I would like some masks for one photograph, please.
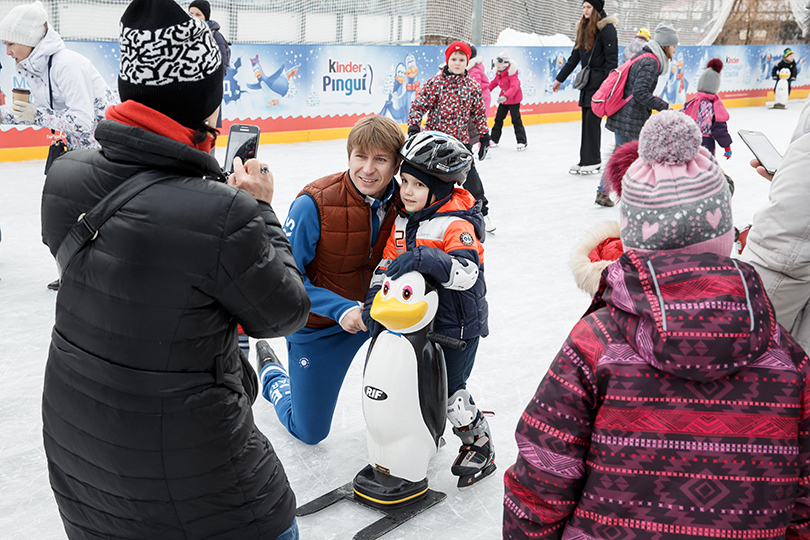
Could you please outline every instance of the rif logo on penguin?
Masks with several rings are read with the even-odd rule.
[[[323,75],[322,92],[343,92],[346,96],[350,96],[356,91],[366,91],[370,94],[372,93],[373,71],[371,64],[361,64],[350,62],[344,63],[328,58],[328,71],[331,75]]]
[[[387,399],[388,395],[383,391],[374,387],[366,385],[364,390],[367,397],[373,400],[378,401],[382,401]]]

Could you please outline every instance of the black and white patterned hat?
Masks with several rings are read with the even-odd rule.
[[[221,105],[223,93],[220,52],[206,24],[191,16],[173,0],[132,0],[120,20],[120,42],[121,63],[118,84],[121,101],[134,100],[160,112],[189,128],[195,129]]]

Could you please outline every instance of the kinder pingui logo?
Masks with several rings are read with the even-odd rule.
[[[367,92],[371,95],[373,79],[373,67],[369,64],[360,64],[351,62],[343,63],[330,58],[328,61],[328,75],[323,76],[322,88],[323,92],[340,92],[350,97],[355,92]]]

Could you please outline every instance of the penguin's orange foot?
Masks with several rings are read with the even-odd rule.
[[[271,100],[267,102],[269,105],[274,106],[279,104],[279,100]]]

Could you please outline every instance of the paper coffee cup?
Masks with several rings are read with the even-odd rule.
[[[16,101],[21,101],[30,102],[30,90],[18,88],[14,88],[12,91],[12,99]]]

